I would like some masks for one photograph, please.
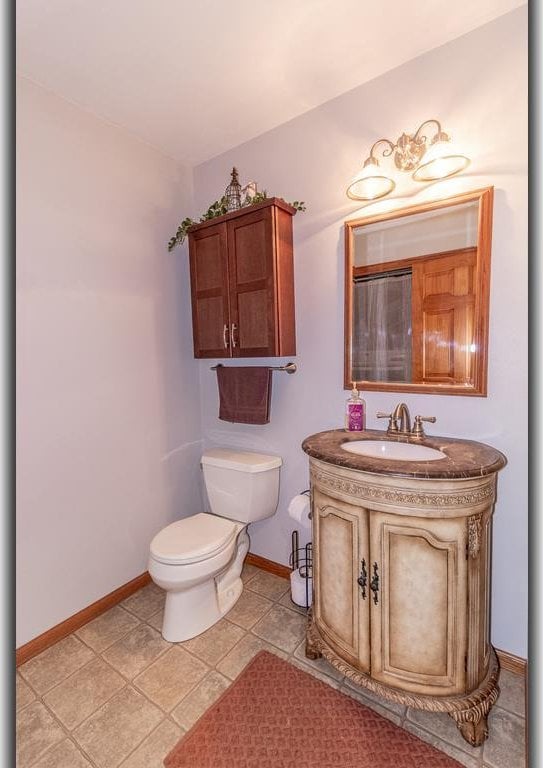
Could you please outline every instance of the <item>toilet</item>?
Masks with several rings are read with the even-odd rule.
[[[279,474],[282,458],[277,456],[219,448],[204,451],[201,462],[211,513],[199,513],[172,523],[160,531],[150,543],[149,572],[153,582],[166,591],[162,636],[168,642],[179,642],[192,638],[208,629],[230,610],[239,598],[243,588],[241,577],[243,563],[249,548],[248,524],[273,516],[277,508],[279,492]]]

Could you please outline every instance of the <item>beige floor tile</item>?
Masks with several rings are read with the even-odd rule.
[[[226,615],[227,619],[232,622],[247,630],[251,628],[273,605],[273,601],[245,588],[240,597],[236,603]]]
[[[501,670],[499,678],[500,695],[496,706],[523,717],[525,716],[525,679],[523,675],[514,674],[507,670]]]
[[[44,693],[86,664],[94,657],[94,653],[73,635],[70,635],[19,667],[19,671],[23,677],[40,696]]]
[[[494,707],[491,711],[488,719],[489,731],[489,739],[485,742],[483,756],[485,764],[494,768],[525,768],[526,763],[525,756],[525,720],[498,707]]]
[[[124,679],[100,658],[94,658],[91,662],[72,675],[44,696],[44,702],[67,729],[72,730],[107,701],[126,684]]]
[[[409,708],[407,714],[407,719],[442,740],[472,755],[478,755],[481,749],[471,747],[461,734],[454,721],[450,716],[444,713],[437,713]]]
[[[194,724],[228,687],[232,681],[215,671],[211,671],[189,695],[185,697],[173,711],[172,716],[185,730],[189,730]]]
[[[122,764],[122,768],[163,768],[163,760],[183,735],[184,730],[170,721],[165,719]]]
[[[477,750],[472,749],[472,754],[469,754],[429,733],[420,728],[409,721],[405,721],[403,728],[424,741],[434,746],[457,761],[466,768],[477,768],[481,765],[480,760],[480,755]],[[469,745],[466,742],[466,746],[470,749]]]
[[[161,636],[156,630],[146,624],[141,624],[107,649],[102,655],[107,661],[127,678],[132,679],[155,660],[171,646]]]
[[[243,582],[245,583],[251,579],[256,573],[260,572],[260,569],[254,565],[245,563],[242,570],[241,577]]]
[[[161,721],[163,714],[143,696],[128,685],[77,728],[72,734],[77,742],[98,768],[116,768],[144,739]]]
[[[258,593],[274,601],[279,600],[290,587],[290,583],[285,579],[274,574],[259,570],[246,584],[245,588]]]
[[[323,658],[321,658],[314,660],[307,658],[305,654],[305,639],[299,644],[293,656],[305,665],[339,682],[343,681],[344,675]]]
[[[306,664],[292,655],[288,660],[293,666],[323,682],[333,688],[339,689],[340,685],[340,682],[324,674],[319,670]]]
[[[144,692],[150,699],[167,712],[171,711],[175,706],[205,675],[210,670],[204,663],[179,646],[173,646],[134,680],[134,684]]]
[[[100,652],[107,648],[133,629],[139,624],[139,619],[134,616],[121,607],[117,605],[84,626],[77,630],[75,634],[94,650]]]
[[[287,655],[255,635],[247,634],[240,641],[217,665],[217,670],[223,674],[231,680],[236,678],[254,656],[262,650],[268,650],[281,658],[286,659]]]
[[[164,611],[164,607],[159,610],[146,620],[149,625],[161,632],[162,630]]]
[[[129,611],[141,619],[146,620],[163,607],[165,600],[165,592],[158,587],[152,582],[145,587],[122,601],[121,605]]]
[[[344,685],[340,686],[342,692],[372,710],[392,721],[399,726],[405,713],[406,707],[392,702],[385,702],[385,700],[372,694],[368,691],[357,690],[350,686]]]
[[[344,678],[344,686],[349,689],[362,696],[367,700],[374,702],[376,705],[381,706],[395,713],[401,717],[406,716],[406,706],[397,702],[388,700],[366,688],[364,688],[355,684],[347,677]]]
[[[205,632],[198,636],[180,644],[185,649],[192,653],[212,667],[231,650],[234,645],[245,635],[244,630],[228,621],[222,619]]]
[[[279,603],[307,617],[308,608],[303,607],[298,605],[292,601],[291,597],[290,588],[280,600]]]
[[[68,739],[66,739],[51,750],[42,758],[38,762],[33,764],[32,768],[92,768],[92,765],[73,743]]]
[[[29,686],[28,686],[19,673],[16,673],[16,710],[18,711],[35,700],[36,696]]]
[[[36,701],[23,708],[18,714],[16,721],[16,744],[17,768],[27,768],[57,743],[65,738],[64,731],[40,700]]]
[[[306,626],[306,621],[304,617],[294,611],[279,605],[276,605],[253,627],[252,632],[267,641],[278,647],[287,653],[293,653],[300,643],[305,638]]]

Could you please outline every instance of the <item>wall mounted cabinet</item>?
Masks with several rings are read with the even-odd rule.
[[[189,246],[194,352],[195,358],[226,358],[292,356],[296,354],[292,230],[292,217],[297,211],[280,199],[272,198],[261,204],[242,209],[194,226],[189,231]]]

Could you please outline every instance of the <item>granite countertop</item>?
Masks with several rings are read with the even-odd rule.
[[[385,431],[369,430],[358,432],[350,432],[344,429],[338,429],[317,433],[306,438],[302,444],[302,448],[309,456],[338,466],[370,473],[409,478],[444,479],[481,477],[497,472],[506,465],[507,459],[501,452],[483,443],[447,437],[427,436],[420,440],[414,440],[406,436],[389,436]],[[428,461],[415,461],[387,460],[354,454],[341,448],[342,443],[359,440],[382,440],[412,443],[440,450],[446,454],[446,458]]]

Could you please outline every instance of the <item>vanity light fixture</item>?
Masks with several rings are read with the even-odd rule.
[[[390,193],[396,186],[394,180],[381,170],[379,162],[374,153],[379,144],[387,144],[381,153],[383,158],[393,157],[396,168],[404,172],[412,172],[412,178],[417,181],[426,182],[445,178],[453,175],[468,167],[469,159],[455,148],[448,134],[443,130],[438,120],[430,119],[422,123],[414,134],[403,133],[395,144],[387,139],[380,139],[374,143],[361,171],[353,178],[347,190],[347,196],[354,200],[373,200],[381,198]],[[422,133],[423,127],[435,125],[437,129],[431,138]]]

